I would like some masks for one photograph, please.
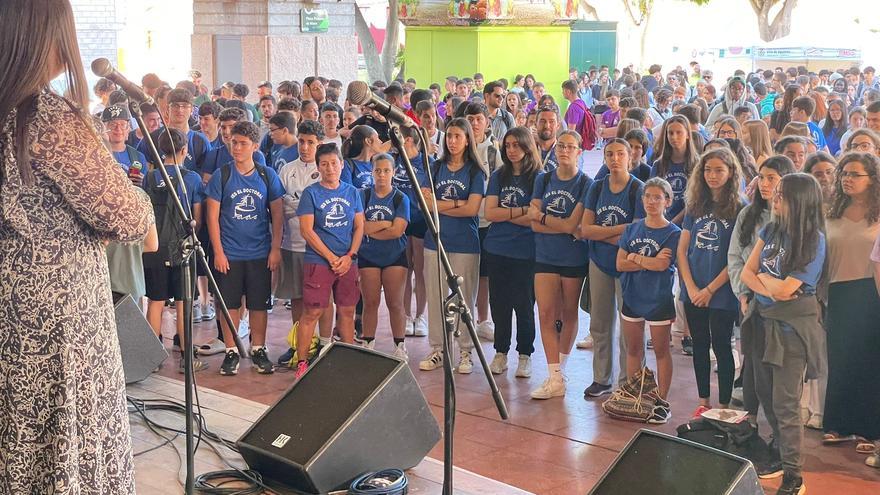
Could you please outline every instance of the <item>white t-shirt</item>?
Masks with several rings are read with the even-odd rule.
[[[320,174],[315,163],[305,163],[300,159],[285,164],[279,172],[279,178],[285,190],[285,194],[282,198],[285,222],[281,245],[282,249],[297,252],[305,252],[306,242],[300,232],[300,226],[299,219],[296,213],[304,189],[310,185],[320,181]]]

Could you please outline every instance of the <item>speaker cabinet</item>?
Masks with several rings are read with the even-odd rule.
[[[123,365],[126,384],[140,381],[150,376],[155,369],[164,362],[168,355],[162,343],[158,340],[137,304],[130,295],[123,295],[114,293],[114,308],[117,331]]]

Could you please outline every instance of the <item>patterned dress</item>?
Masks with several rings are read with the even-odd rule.
[[[28,124],[34,185],[28,186],[20,174],[14,147],[15,111],[0,123],[0,158],[4,179],[0,187],[0,494],[129,494],[135,492],[129,427],[123,375],[103,241],[136,241],[144,238],[154,218],[150,204],[141,197],[94,133],[61,97],[44,92],[36,98],[36,113]]]

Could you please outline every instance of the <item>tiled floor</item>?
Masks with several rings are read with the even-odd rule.
[[[478,370],[469,376],[457,375],[458,409],[455,436],[455,466],[539,494],[584,494],[598,479],[626,443],[642,425],[613,420],[602,413],[599,402],[582,399],[582,390],[592,381],[591,351],[574,350],[568,364],[568,391],[566,397],[544,401],[531,400],[528,393],[546,378],[546,364],[538,337],[537,350],[533,357],[533,376],[529,379],[514,378],[515,356],[511,354],[513,365],[506,375],[496,378],[510,412],[510,421],[500,420],[489,393],[484,375]],[[856,453],[852,445],[830,448],[821,446],[819,432],[807,430],[805,446],[805,478],[810,494],[874,495],[880,492],[880,471],[863,465],[864,457]],[[292,384],[294,374],[278,372],[270,376],[259,375],[244,364],[237,377],[222,377],[217,373],[223,356],[206,357],[211,368],[197,374],[198,385],[264,404],[271,404]],[[696,405],[696,388],[690,360],[674,349],[675,372],[670,398],[673,408],[672,421],[653,429],[674,434],[675,426],[686,421]],[[410,365],[438,420],[442,422],[443,378],[441,371],[421,372],[416,364],[428,351],[427,338],[407,338]],[[286,348],[285,337],[290,325],[290,313],[279,304],[269,319],[270,357],[274,359]],[[390,351],[392,347],[385,311],[380,314],[377,349]],[[215,331],[213,322],[197,325],[196,343],[208,339]],[[161,375],[178,379],[176,357],[163,367]],[[442,459],[442,444],[438,444],[429,455],[435,459]],[[166,316],[166,336],[171,333],[173,323],[169,312]],[[779,480],[764,485],[768,493],[775,493]],[[483,344],[488,360],[495,354],[491,344]],[[581,335],[586,333],[588,315],[582,314]]]

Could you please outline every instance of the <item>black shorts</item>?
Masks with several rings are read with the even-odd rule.
[[[489,253],[485,250],[484,243],[486,237],[488,232],[488,226],[483,228],[479,228],[478,231],[479,238],[481,251],[480,255],[479,274],[480,277],[489,277],[489,264],[486,260],[489,258]]]
[[[146,292],[147,298],[153,301],[164,301],[169,299],[182,300],[183,296],[181,283],[182,277],[182,267],[178,266],[173,267],[169,266],[158,266],[150,268],[144,268],[144,273]]]
[[[240,309],[242,296],[246,297],[246,306],[249,311],[263,311],[268,310],[271,291],[271,273],[267,265],[267,257],[262,259],[242,261],[229,261],[230,268],[226,274],[216,273],[218,287],[228,308],[236,310]]]
[[[425,237],[427,230],[427,225],[426,220],[422,219],[416,222],[412,222],[408,224],[405,233],[406,235],[422,239]]]
[[[621,315],[622,319],[632,322],[646,322],[651,326],[659,326],[671,324],[676,318],[676,313],[673,299],[671,295],[658,307],[649,314],[645,315],[639,314],[631,309],[624,301],[621,310]]]
[[[397,266],[407,268],[409,268],[409,264],[405,250],[397,259],[392,262],[388,264],[382,265],[375,263],[367,259],[361,255],[358,256],[358,269],[371,268],[377,268],[381,269],[389,267]]]
[[[556,274],[566,278],[585,278],[587,274],[589,265],[573,266],[560,266],[536,262],[535,265],[535,273],[545,273]]]
[[[210,242],[210,238],[208,234],[206,225],[203,225],[197,234],[199,240],[205,253],[206,262],[209,267],[213,267],[213,250]],[[198,262],[194,255],[193,260],[197,267],[197,276],[201,277],[203,276],[207,276],[208,274],[202,264]]]

